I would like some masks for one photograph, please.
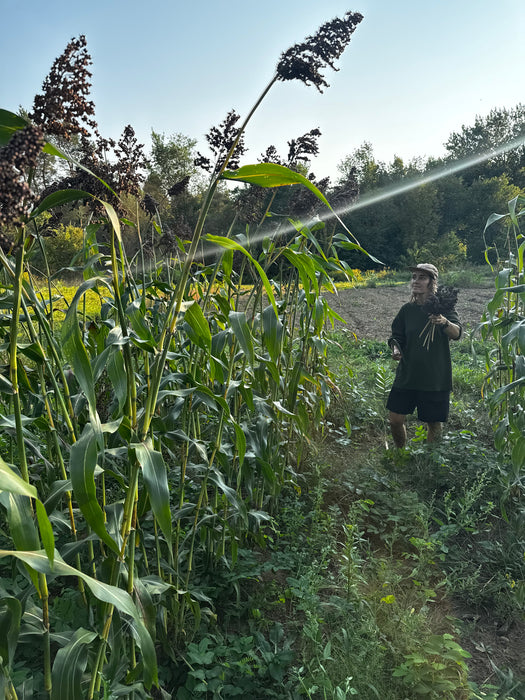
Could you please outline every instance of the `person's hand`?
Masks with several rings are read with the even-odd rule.
[[[429,319],[433,325],[445,326],[449,323],[448,319],[441,314],[434,314],[429,316]]]
[[[402,356],[399,348],[397,345],[393,345],[392,352],[392,358],[396,361],[400,361]]]

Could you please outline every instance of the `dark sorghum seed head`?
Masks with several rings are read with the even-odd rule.
[[[194,159],[194,163],[195,167],[200,168],[208,172],[212,172],[212,165],[210,159],[197,152],[198,154],[196,158]]]
[[[317,196],[307,188],[302,186],[294,186],[292,189],[292,195],[288,204],[292,216],[299,218],[309,217],[313,217],[320,208],[324,208]],[[309,173],[308,178],[320,191],[326,190],[329,185],[329,178],[325,178],[317,182],[313,173]]]
[[[176,197],[182,194],[187,191],[187,188],[190,180],[190,176],[186,176],[178,182],[173,185],[168,191],[168,195],[172,197]]]
[[[116,162],[112,166],[112,173],[116,188],[119,193],[126,193],[138,196],[140,192],[140,185],[144,178],[142,172],[147,165],[147,161],[144,154],[143,145],[138,143],[133,128],[129,125],[127,125],[114,151],[117,158]]]
[[[235,207],[240,221],[244,223],[248,223],[252,224],[260,222],[264,214],[269,197],[268,189],[254,185],[248,185],[238,191],[235,197]]]
[[[61,56],[55,59],[50,72],[44,81],[42,87],[43,93],[35,96],[32,112],[29,116],[33,122],[43,127],[45,134],[59,136],[69,140],[73,134],[88,135],[88,127],[96,130],[96,122],[88,117],[94,116],[94,103],[86,98],[90,92],[91,84],[89,80],[91,76],[88,67],[91,63],[91,58],[86,48],[86,37],[82,35],[77,39],[73,39],[69,42]]]
[[[329,87],[320,71],[328,66],[335,70],[334,61],[340,57],[348,44],[357,25],[362,21],[363,17],[360,13],[347,12],[343,19],[336,18],[322,25],[314,35],[308,37],[301,43],[295,45],[282,54],[276,69],[278,79],[283,81],[297,79],[308,85],[312,82],[321,93],[323,87]]]
[[[260,157],[260,162],[267,163],[273,163],[281,165],[285,165],[278,154],[275,146],[271,145],[267,149]]]
[[[41,195],[41,199],[55,191],[62,189],[78,189],[89,193],[95,197],[108,201],[120,210],[120,201],[100,180],[108,184],[111,189],[118,194],[127,193],[136,196],[140,195],[140,184],[143,179],[142,170],[145,166],[146,162],[143,152],[143,146],[137,143],[133,129],[129,126],[124,129],[122,136],[117,145],[112,139],[104,139],[99,136],[94,142],[84,135],[81,139],[81,151],[78,158],[80,163],[91,171],[93,175],[82,169],[77,169],[74,174],[52,184]],[[90,198],[85,201],[92,207],[99,209],[99,205]],[[117,158],[111,158],[112,150]]]
[[[213,166],[209,159],[197,152],[197,157],[194,161],[195,165],[209,172],[216,172],[220,170],[224,164],[225,159],[238,136],[240,130],[235,125],[240,117],[233,109],[227,115],[224,121],[217,127],[212,127],[206,136],[209,146],[215,157],[215,166]],[[229,159],[228,164],[230,168],[235,169],[239,167],[241,157],[246,151],[244,143],[244,135],[242,135]]]
[[[14,246],[14,241],[13,241],[2,233],[0,233],[0,249],[7,255],[12,252],[12,250]]]
[[[158,202],[149,194],[146,192],[143,199],[141,203],[142,208],[151,216],[155,216],[158,210],[159,206]]]
[[[0,225],[18,223],[28,212],[35,198],[25,178],[27,171],[35,167],[39,155],[44,142],[43,131],[38,127],[30,125],[15,132],[6,146],[0,149]]]
[[[316,127],[305,134],[295,139],[288,141],[288,154],[286,160],[280,157],[275,146],[271,145],[267,149],[261,156],[259,160],[264,163],[273,163],[286,166],[292,169],[296,169],[300,162],[307,163],[309,160],[308,156],[316,156],[319,151],[317,140],[321,135],[321,131]]]
[[[192,229],[184,215],[180,215],[175,218],[173,224],[175,230],[165,229],[162,236],[158,242],[158,246],[163,253],[175,253],[179,248],[179,242],[191,238]]]
[[[322,135],[318,127],[301,136],[288,142],[289,149],[288,156],[288,163],[289,167],[293,167],[299,163],[299,161],[306,162],[309,160],[308,156],[316,156],[319,152],[319,148],[316,140]]]
[[[422,307],[425,312],[430,315],[441,314],[446,315],[455,309],[457,301],[459,290],[453,287],[445,285],[441,285],[437,289],[436,293],[429,296],[426,300]]]

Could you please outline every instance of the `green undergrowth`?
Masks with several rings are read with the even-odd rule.
[[[175,698],[222,698],[251,696],[255,698],[379,698],[383,700],[426,698],[520,700],[525,690],[521,669],[495,663],[487,649],[487,674],[472,673],[467,645],[469,631],[456,613],[460,609],[491,615],[496,623],[523,630],[524,577],[524,531],[519,499],[501,500],[507,466],[493,449],[479,396],[483,382],[478,360],[466,351],[467,341],[460,343],[454,357],[456,383],[452,411],[455,415],[440,445],[428,447],[424,428],[412,420],[408,447],[401,451],[385,448],[384,397],[393,371],[383,344],[370,341],[356,344],[338,335],[331,359],[340,393],[331,406],[325,428],[312,437],[310,449],[303,460],[297,484],[284,490],[271,524],[263,530],[257,548],[240,548],[235,565],[216,568],[201,580],[203,594],[213,595],[213,615],[201,624],[183,654],[184,664],[160,666],[161,677],[179,689]]]
[[[409,422],[409,443],[405,450],[392,450],[385,420],[384,402],[395,369],[385,344],[373,341],[356,342],[343,332],[335,336],[331,357],[340,393],[332,405],[317,457],[318,488],[323,494],[324,512],[330,514],[338,533],[339,573],[345,579],[346,590],[355,594],[374,632],[375,649],[386,647],[372,676],[376,679],[388,676],[387,669],[395,669],[387,687],[377,688],[380,697],[478,697],[523,697],[524,685],[510,668],[513,691],[488,684],[481,688],[469,674],[469,661],[461,646],[463,629],[454,612],[459,607],[490,614],[496,622],[523,627],[523,605],[525,597],[524,530],[520,490],[516,487],[509,496],[508,482],[511,469],[494,449],[489,419],[482,398],[484,373],[481,346],[476,339],[465,339],[453,347],[454,381],[450,421],[441,444],[428,447],[425,430],[413,417]],[[362,697],[375,697],[374,691],[358,687]],[[363,654],[366,644],[362,638],[357,645]],[[362,673],[353,669],[354,678],[363,679]],[[348,533],[353,549],[348,557]],[[493,670],[487,676],[499,677]]]

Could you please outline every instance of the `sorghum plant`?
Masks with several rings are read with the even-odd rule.
[[[494,245],[486,247],[486,259],[494,272],[496,290],[493,298],[488,305],[482,321],[481,331],[483,339],[493,339],[497,345],[495,351],[487,355],[487,368],[486,387],[489,404],[495,423],[495,446],[511,458],[513,471],[508,480],[508,493],[517,490],[523,493],[525,486],[524,476],[525,456],[525,274],[524,261],[525,241],[520,229],[520,220],[525,212],[525,198],[520,196],[510,201],[507,215],[494,214],[488,219],[485,230],[499,220],[507,223],[507,238],[506,251],[497,250]]]
[[[333,270],[341,268],[334,243],[324,249],[315,237],[322,224],[310,228],[294,220],[291,237],[280,246],[270,244],[262,258],[254,259],[244,237],[202,236],[207,214],[220,178],[252,182],[269,188],[299,183],[328,207],[328,203],[313,182],[280,164],[267,163],[226,171],[242,155],[245,127],[257,106],[277,80],[296,79],[326,87],[320,70],[340,56],[362,16],[349,13],[344,20],[335,20],[281,57],[275,76],[241,126],[233,111],[208,140],[215,157],[209,186],[189,244],[172,234],[182,260],[175,276],[167,281],[145,265],[136,278],[125,252],[119,216],[125,182],[138,194],[140,181],[133,176],[142,163],[141,152],[130,127],[116,146],[98,136],[86,87],[89,61],[83,37],[71,43],[44,85],[45,99],[36,99],[30,125],[12,113],[0,111],[0,167],[1,225],[10,224],[15,232],[12,246],[3,241],[0,257],[3,273],[0,324],[6,362],[0,375],[0,419],[6,439],[0,461],[0,503],[6,527],[2,540],[1,632],[5,634],[0,671],[7,698],[31,685],[34,698],[153,697],[153,686],[164,686],[165,697],[177,692],[177,681],[159,678],[158,656],[184,677],[183,649],[205,615],[217,614],[210,593],[214,573],[236,567],[238,550],[269,519],[284,480],[295,480],[301,442],[311,420],[321,419],[328,404],[330,377],[326,367],[325,320],[336,317],[320,294]],[[95,205],[84,235],[83,280],[61,317],[51,290],[47,296],[33,284],[25,258],[46,212],[77,200]],[[31,182],[34,159],[42,149],[72,165],[73,173],[62,190],[58,183],[34,204]],[[41,127],[48,138],[81,135],[81,158],[63,153],[58,144],[43,143]],[[233,253],[243,256],[253,290],[249,303],[242,297],[242,275],[233,270]],[[269,278],[267,272],[277,259],[285,259],[293,273],[288,280]],[[194,261],[203,238],[220,253],[212,264]],[[88,293],[99,297],[101,313],[89,316],[84,309]],[[143,198],[152,224],[160,228],[155,202]],[[338,245],[363,250],[344,232],[333,238]],[[111,148],[120,156],[117,165],[107,165],[104,153]],[[43,654],[34,659],[34,638],[41,639]],[[13,670],[25,664],[26,676],[19,680]],[[77,110],[73,96],[75,79],[81,99]],[[103,248],[97,238],[103,231],[107,242]]]

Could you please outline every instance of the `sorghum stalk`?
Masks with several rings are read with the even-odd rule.
[[[61,476],[64,481],[68,478],[58,438],[57,430],[54,421],[45,382],[44,374],[42,366],[39,366],[39,375],[41,387],[41,391],[49,423],[49,429],[56,459],[59,465]],[[69,489],[66,493],[66,498],[72,535],[75,542],[77,541],[77,533],[74,515],[71,491]],[[80,576],[78,579],[78,586],[83,598],[85,604],[87,602],[85,591],[84,582]],[[80,553],[77,552],[76,557],[77,568],[81,571],[81,566]]]
[[[184,292],[189,277],[190,269],[196,254],[206,219],[219,181],[227,165],[229,160],[244,132],[248,123],[256,110],[278,78],[277,73],[266,87],[248,114],[240,128],[236,137],[222,165],[213,177],[205,197],[191,241],[189,250],[184,262],[179,282],[175,291],[172,296],[172,300],[166,318],[166,323],[161,335],[158,347],[163,349],[153,371],[153,379],[151,388],[148,394],[145,408],[141,439],[145,439],[148,433],[156,404],[164,367],[172,337],[182,304]]]
[[[20,314],[22,294],[24,255],[24,244],[22,243],[18,249],[16,256],[15,275],[13,283],[13,308],[10,326],[10,379],[12,384],[13,396],[13,402],[16,430],[16,438],[20,463],[20,468],[23,479],[29,484],[29,479],[27,459],[23,434],[22,416],[18,380],[18,370],[17,366],[18,356],[18,350],[17,345],[20,322]]]
[[[123,355],[126,368],[128,391],[127,403],[132,431],[136,431],[137,407],[137,397],[132,355],[128,342],[123,346]],[[120,293],[120,288],[118,274],[115,240],[116,236],[114,229],[112,229],[112,236],[111,253],[113,280],[112,281],[119,320],[122,330],[123,336],[127,336],[127,324]],[[123,280],[124,282],[124,266],[122,269]]]
[[[24,230],[20,231],[21,244],[18,249],[16,255],[15,273],[13,289],[13,309],[10,328],[10,376],[13,393],[13,405],[15,420],[18,453],[22,478],[29,484],[28,464],[23,432],[22,415],[18,382],[17,362],[18,362],[17,344],[20,322],[20,312],[22,301],[23,271],[24,263]],[[46,692],[51,693],[51,664],[50,641],[49,612],[48,602],[49,598],[46,574],[38,574],[44,627],[43,643],[44,685]]]

